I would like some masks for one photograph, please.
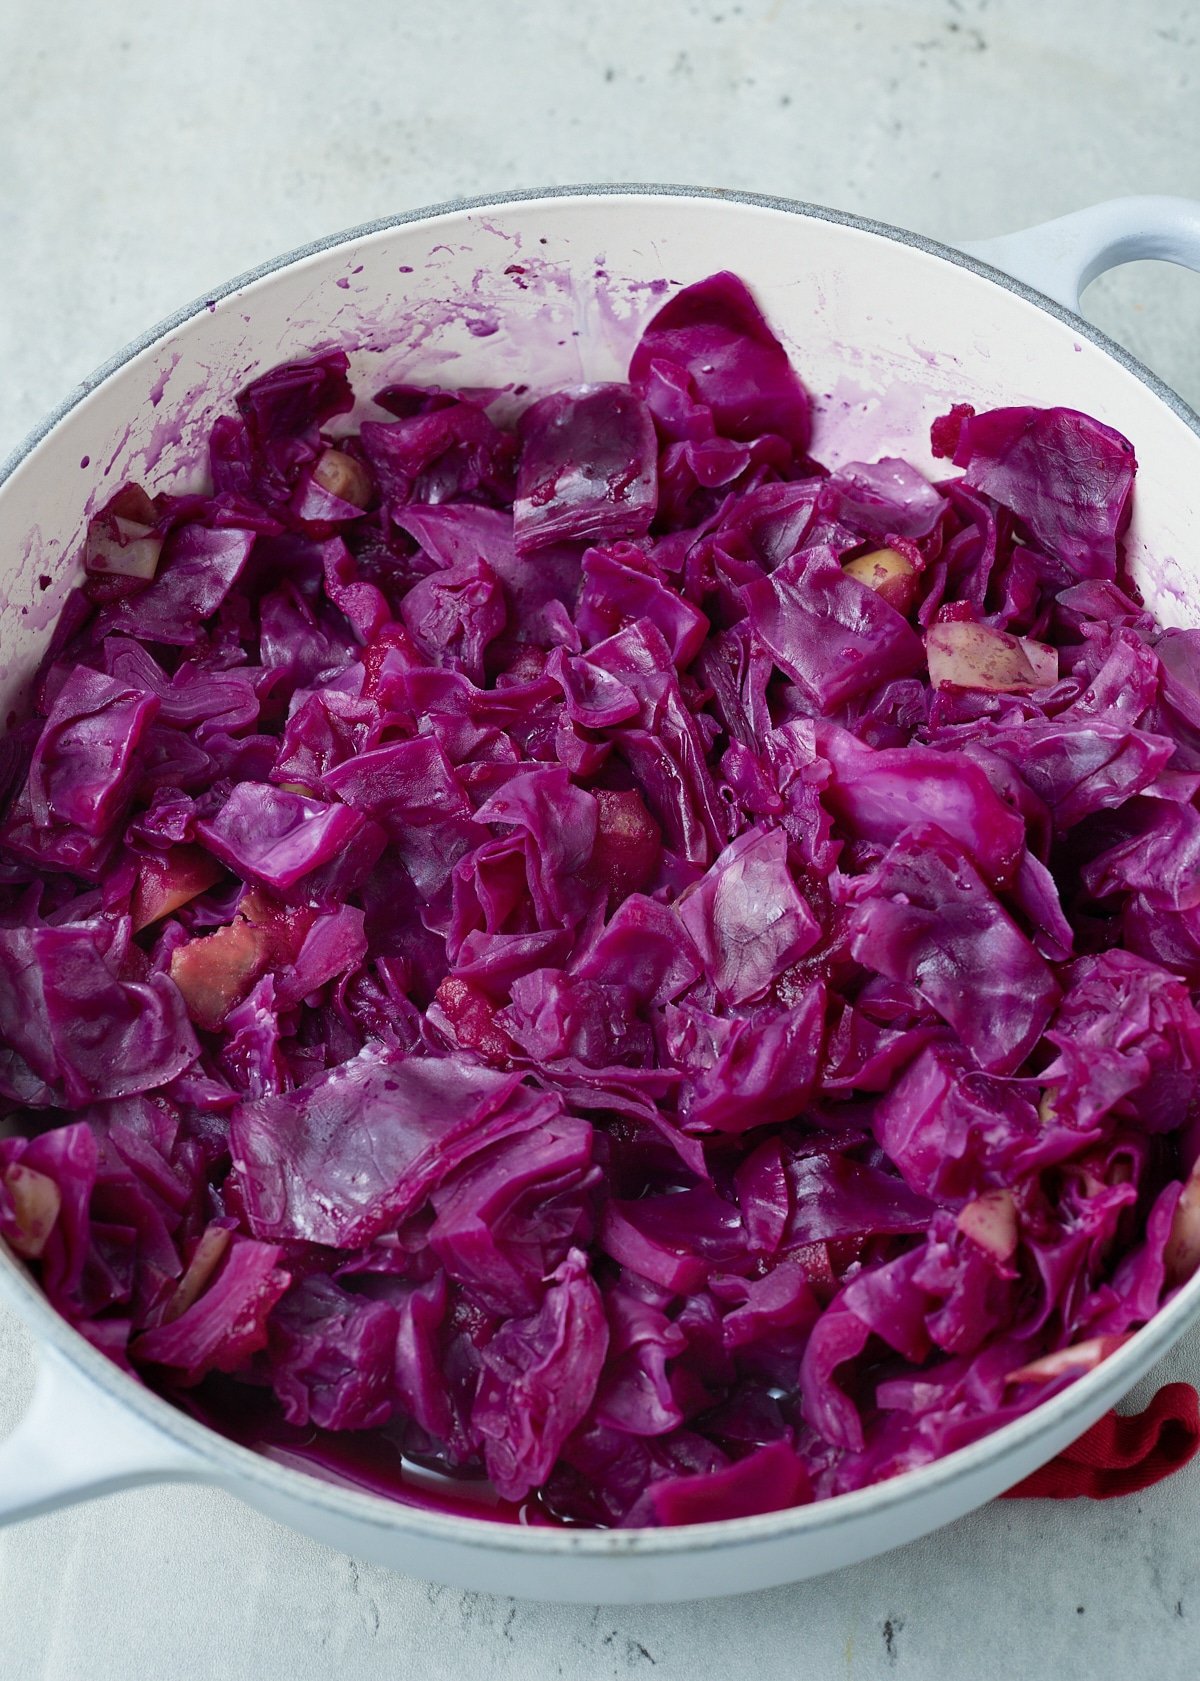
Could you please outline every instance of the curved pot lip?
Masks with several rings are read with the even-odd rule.
[[[447,201],[378,218],[301,245],[243,272],[164,317],[109,358],[80,383],[26,435],[0,463],[0,487],[67,414],[121,367],[204,312],[268,276],[331,250],[397,228],[488,209],[569,200],[605,199],[626,200],[665,198],[742,205],[854,229],[916,249],[989,280],[1054,317],[1101,350],[1145,385],[1199,436],[1200,417],[1178,393],[1116,341],[1082,317],[1022,281],[953,246],[893,224],[801,200],[737,190],[668,183],[617,183],[574,184],[506,191]]]
[[[668,1528],[594,1529],[529,1526],[492,1519],[437,1511],[348,1486],[264,1456],[196,1420],[135,1379],[89,1343],[49,1302],[23,1265],[0,1240],[0,1290],[42,1344],[49,1344],[80,1381],[95,1384],[114,1402],[196,1459],[193,1470],[179,1470],[178,1479],[213,1483],[240,1494],[249,1483],[271,1496],[382,1532],[480,1550],[534,1556],[582,1556],[599,1559],[634,1555],[675,1556],[828,1533],[869,1516],[878,1519],[921,1498],[927,1502],[965,1477],[994,1469],[999,1462],[1083,1411],[1099,1389],[1114,1383],[1122,1394],[1200,1319],[1200,1272],[1155,1317],[1100,1364],[1022,1416],[937,1459],[858,1490],[760,1515]]]
[[[23,1265],[0,1243],[0,1289],[33,1332],[83,1378],[197,1458],[195,1476],[232,1489],[248,1482],[277,1497],[374,1529],[489,1552],[601,1558],[634,1555],[680,1555],[830,1532],[869,1515],[875,1518],[993,1466],[1085,1408],[1099,1388],[1135,1382],[1135,1371],[1158,1360],[1200,1317],[1200,1273],[1107,1360],[1028,1413],[948,1455],[868,1487],[804,1506],[756,1516],[664,1529],[601,1530],[529,1527],[429,1510],[338,1484],[266,1458],[203,1425],[136,1381],[95,1348],[54,1310]],[[0,466],[0,486],[82,400],[129,361],[216,304],[273,274],[330,250],[397,228],[493,208],[575,199],[675,199],[736,204],[834,224],[906,245],[988,279],[1056,318],[1110,356],[1200,436],[1200,418],[1172,389],[1117,343],[1079,316],[1011,276],[936,240],[868,218],[779,196],[669,184],[614,183],[517,190],[458,200],[384,217],[306,244],[239,275],[163,319],[99,367],[38,424]]]

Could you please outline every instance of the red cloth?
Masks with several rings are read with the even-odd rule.
[[[1006,1497],[1067,1498],[1085,1496],[1100,1500],[1134,1493],[1165,1478],[1190,1461],[1200,1447],[1200,1401],[1194,1388],[1185,1382],[1173,1382],[1160,1389],[1144,1413],[1123,1416],[1110,1411],[1061,1454],[1007,1491]]]

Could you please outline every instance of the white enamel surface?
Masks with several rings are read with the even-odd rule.
[[[55,426],[0,490],[0,543],[18,562],[0,582],[0,713],[19,704],[21,681],[47,641],[88,511],[129,476],[156,490],[196,483],[205,432],[245,381],[282,359],[336,343],[355,348],[355,374],[367,390],[394,380],[494,387],[521,382],[534,386],[619,376],[640,324],[659,302],[650,281],[679,285],[726,266],[748,279],[819,402],[815,454],[830,463],[894,452],[934,470],[926,446],[929,420],[952,402],[1071,404],[1120,428],[1136,441],[1141,468],[1131,550],[1146,598],[1167,622],[1194,620],[1195,586],[1186,569],[1200,439],[1138,378],[1065,323],[981,276],[876,233],[766,207],[707,199],[623,195],[615,198],[560,198],[464,211],[371,234],[300,261],[206,308],[112,374]],[[679,1534],[552,1535],[419,1521],[383,1501],[334,1499],[303,1475],[260,1474],[240,1452],[177,1421],[80,1348],[71,1415],[85,1421],[111,1388],[142,1416],[125,1420],[132,1438],[145,1431],[141,1476],[196,1475],[221,1483],[272,1516],[357,1555],[440,1581],[535,1598],[648,1601],[735,1592],[817,1574],[915,1537],[990,1499],[1074,1438],[1141,1375],[1190,1316],[1196,1285],[1168,1322],[1158,1322],[1027,1430],[1005,1433],[1006,1453],[969,1453],[904,1483],[795,1514]],[[112,1464],[83,1455],[61,1466],[40,1496],[32,1481],[9,1502],[15,1514],[138,1479],[138,1451],[122,1449]],[[69,1341],[7,1268],[0,1266],[0,1288],[42,1335]]]
[[[45,1350],[40,1357],[33,1396],[17,1428],[0,1445],[0,1524],[21,1521],[78,1501],[157,1481],[176,1481],[207,1472],[200,1458],[125,1409],[105,1391],[81,1378],[60,1355]]]
[[[1015,234],[962,244],[963,251],[1017,278],[1068,309],[1078,310],[1082,291],[1103,273],[1118,265],[1146,259],[1170,262],[1193,269],[1200,269],[1200,202],[1166,195],[1147,195],[1109,200]]]
[[[331,345],[353,346],[355,374],[366,391],[397,379],[472,386],[542,385],[619,376],[641,323],[660,301],[647,282],[687,283],[723,266],[736,268],[752,285],[818,401],[815,453],[831,464],[869,454],[900,453],[932,470],[927,423],[951,401],[1066,404],[1090,412],[1136,439],[1140,466],[1133,564],[1154,607],[1169,623],[1186,619],[1192,433],[1135,376],[1041,309],[925,251],[855,228],[732,201],[624,196],[608,199],[566,198],[466,211],[379,232],[313,256],[221,299],[117,371],[66,416],[0,492],[0,544],[18,558],[14,574],[0,579],[0,710],[11,707],[22,673],[44,644],[66,588],[87,512],[130,476],[156,489],[196,484],[207,429],[247,380],[280,360]]]

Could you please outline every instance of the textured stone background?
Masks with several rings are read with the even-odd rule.
[[[1119,193],[1200,193],[1196,9],[1175,1],[898,0],[873,5],[792,0],[609,0],[603,7],[547,0],[192,1],[167,7],[142,0],[0,0],[0,456],[93,366],[175,306],[280,250],[390,211],[508,187],[595,180],[672,181],[747,188],[824,202],[953,240],[1007,231]],[[216,1492],[167,1488],[131,1493],[0,1534],[0,1675],[7,1681],[378,1678],[687,1678],[995,1678],[1195,1675],[1200,1559],[1194,1470],[1146,1496],[1105,1506],[1001,1503],[889,1557],[802,1587],[698,1606],[616,1609],[519,1604],[427,1586],[348,1559],[294,1536]],[[1200,405],[1200,280],[1179,270],[1136,264],[1091,289],[1087,312]],[[16,1422],[32,1382],[33,1354],[21,1326],[0,1314],[0,1433]],[[1155,1375],[1200,1379],[1200,1334]]]

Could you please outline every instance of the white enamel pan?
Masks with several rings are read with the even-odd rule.
[[[371,391],[394,379],[478,387],[539,386],[620,377],[640,325],[669,290],[726,267],[747,279],[819,402],[815,455],[828,463],[894,452],[929,468],[928,421],[951,403],[1073,405],[1120,429],[1134,441],[1140,465],[1131,564],[1149,603],[1167,623],[1200,623],[1200,426],[1182,400],[1077,315],[1080,290],[1111,265],[1153,256],[1200,268],[1200,204],[1159,197],[1121,199],[1006,238],[955,250],[892,228],[795,202],[683,189],[601,187],[498,198],[392,218],[281,258],[179,313],[118,356],[53,414],[0,470],[0,720],[20,706],[22,683],[47,641],[88,511],[128,477],[160,489],[192,482],[210,421],[258,371],[333,343],[352,350],[358,388]],[[595,1602],[661,1601],[734,1593],[814,1576],[909,1541],[987,1502],[1060,1451],[1128,1391],[1200,1315],[1200,1276],[1105,1363],[1028,1415],[935,1464],[857,1493],[798,1510],[673,1530],[602,1532],[523,1528],[407,1507],[274,1463],[195,1423],[112,1366],[52,1311],[26,1272],[0,1245],[0,1292],[38,1341],[37,1388],[25,1418],[0,1449],[0,1522],[13,1522],[125,1487],[188,1480],[217,1485],[282,1522],[349,1553],[447,1584],[528,1597]]]

